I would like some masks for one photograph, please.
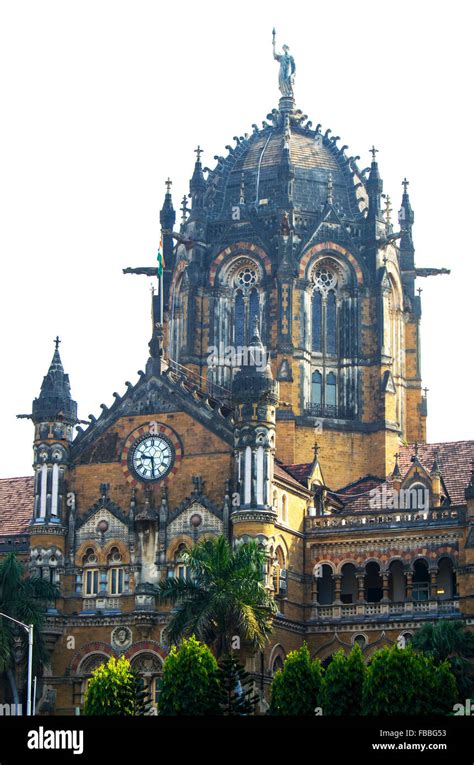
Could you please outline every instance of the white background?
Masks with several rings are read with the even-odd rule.
[[[113,391],[124,392],[124,380],[135,382],[146,361],[151,327],[148,279],[122,275],[123,266],[154,265],[160,235],[159,220],[167,175],[172,177],[175,209],[188,188],[198,142],[205,150],[202,163],[214,166],[214,154],[225,154],[224,146],[262,120],[278,102],[278,65],[272,59],[271,30],[276,25],[278,46],[288,43],[297,63],[296,101],[313,122],[331,128],[349,147],[348,154],[361,154],[360,168],[370,163],[369,148],[374,142],[386,191],[392,196],[395,221],[402,194],[401,180],[406,174],[416,218],[414,232],[417,266],[451,267],[451,275],[417,280],[423,289],[422,362],[424,384],[429,388],[428,441],[457,440],[472,437],[473,198],[472,133],[472,21],[468,2],[389,1],[287,2],[155,2],[16,0],[0,5],[0,211],[1,315],[0,476],[31,474],[33,424],[15,418],[16,413],[29,413],[51,359],[55,334],[62,338],[60,350],[82,418],[100,414],[100,402],[111,404]]]

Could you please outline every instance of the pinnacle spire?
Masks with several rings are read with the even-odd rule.
[[[54,340],[55,348],[51,362],[47,373],[43,379],[39,397],[34,400],[32,417],[35,422],[61,419],[72,424],[77,423],[77,403],[72,400],[70,387],[69,376],[65,373],[59,351],[59,336]]]
[[[169,177],[165,182],[165,184],[167,189],[164,200],[163,206],[160,212],[160,222],[163,232],[172,232],[176,217],[172,200],[171,188],[172,182]]]

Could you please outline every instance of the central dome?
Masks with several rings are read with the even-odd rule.
[[[337,147],[338,137],[330,138],[330,129],[322,134],[319,124],[314,131],[304,114],[298,111],[281,111],[275,109],[268,117],[272,123],[264,122],[261,129],[254,125],[254,131],[250,136],[234,137],[236,147],[227,146],[228,157],[215,157],[218,162],[217,167],[210,171],[206,183],[205,207],[212,218],[227,217],[231,208],[242,203],[263,213],[287,207],[288,183],[291,182],[291,205],[295,211],[317,215],[321,213],[329,198],[340,217],[354,221],[362,219],[368,204],[363,172],[357,168],[357,158],[347,156],[344,151],[348,146]]]

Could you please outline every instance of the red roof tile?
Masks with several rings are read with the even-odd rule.
[[[442,478],[452,505],[461,505],[465,504],[464,490],[468,485],[471,473],[471,462],[474,458],[474,441],[450,442],[426,444],[418,444],[418,460],[430,474],[436,454]],[[367,511],[369,497],[371,489],[384,484],[391,486],[392,482],[391,475],[385,480],[372,476],[365,476],[340,489],[335,493],[344,503],[344,510],[349,511]],[[412,465],[411,458],[415,453],[415,444],[410,444],[399,448],[400,455],[399,463],[402,480]]]
[[[34,490],[34,476],[27,476],[25,477],[20,477],[0,479],[0,536],[20,534],[25,533],[31,520],[33,510]]]
[[[288,469],[288,466],[282,464],[275,460],[274,471],[274,477],[284,481],[300,489],[303,488],[307,489],[306,482],[297,480],[296,477],[291,474]]]
[[[468,485],[471,473],[471,462],[474,458],[474,441],[457,441],[441,443],[418,444],[418,458],[423,467],[430,473],[437,452],[438,454],[438,462],[441,474],[452,504],[465,504],[464,490]],[[400,449],[400,469],[403,477],[411,466],[411,458],[415,452],[414,443]]]
[[[295,478],[304,485],[307,486],[307,478],[309,477],[313,463],[301,463],[299,464],[295,464],[285,465],[285,470],[291,474]]]

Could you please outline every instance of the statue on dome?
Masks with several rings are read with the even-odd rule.
[[[289,46],[283,44],[283,53],[279,54],[276,51],[276,32],[274,28],[272,33],[273,39],[273,53],[274,59],[278,61],[280,65],[279,76],[279,88],[283,97],[293,97],[294,94],[293,89],[295,73],[296,70],[294,58],[289,53]]]

